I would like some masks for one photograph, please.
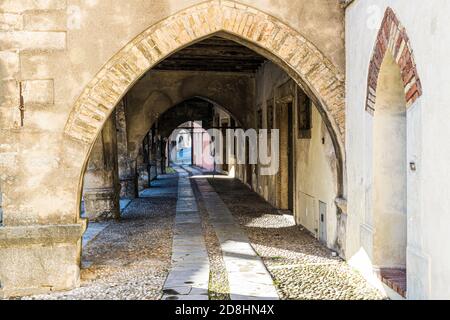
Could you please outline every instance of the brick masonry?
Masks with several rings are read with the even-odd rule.
[[[104,122],[123,95],[146,71],[172,53],[198,40],[218,32],[226,32],[263,49],[275,58],[280,59],[288,65],[317,96],[322,103],[325,112],[328,116],[337,137],[343,147],[345,131],[345,90],[344,77],[327,58],[306,39],[296,31],[272,17],[253,8],[230,1],[211,1],[187,9],[169,17],[154,25],[138,36],[111,59],[89,84],[75,104],[72,110],[65,128],[65,133],[71,138],[89,144],[93,143]]]
[[[410,42],[405,29],[401,24],[394,12],[391,8],[387,8],[381,27],[379,31],[369,68],[366,104],[366,110],[373,115],[375,109],[377,86],[378,77],[385,54],[389,51],[399,65],[405,90],[405,99],[408,107],[412,105],[422,94],[422,88],[413,55]]]

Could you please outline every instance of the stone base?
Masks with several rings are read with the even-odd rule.
[[[162,160],[160,159],[158,159],[156,163],[156,175],[159,176],[157,175],[161,175],[163,174],[162,165]]]
[[[112,219],[120,219],[120,212],[119,195],[114,188],[93,188],[84,190],[83,198],[84,198],[85,215],[88,220],[95,221],[107,220]]]
[[[86,228],[86,224],[84,220],[81,224],[67,225],[50,225],[34,226],[0,227],[0,297],[4,298],[38,294],[52,291],[73,289],[79,285],[80,270],[81,238]]]
[[[120,197],[122,199],[133,199],[137,198],[137,189],[136,182],[134,177],[130,178],[122,179],[120,181],[121,186]]]
[[[147,167],[147,165],[143,165],[138,168],[138,190],[139,192],[149,187],[150,186],[149,181],[150,181],[148,172]]]

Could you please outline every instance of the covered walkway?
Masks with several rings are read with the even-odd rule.
[[[65,292],[59,292],[25,298],[40,299],[167,299],[171,300],[252,299],[382,299],[380,293],[371,287],[361,276],[304,230],[294,224],[293,217],[284,215],[239,181],[223,176],[208,176],[196,167],[176,168],[176,173],[161,175],[152,182],[152,187],[142,191],[139,198],[133,200],[123,212],[121,221],[112,221],[85,245],[83,256],[82,283],[80,288]]]

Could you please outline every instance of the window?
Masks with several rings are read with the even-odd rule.
[[[298,109],[298,139],[311,139],[312,119],[312,113],[311,111],[312,107],[312,103],[308,96],[304,92],[299,92],[297,100]]]

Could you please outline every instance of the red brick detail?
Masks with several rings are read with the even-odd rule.
[[[383,268],[377,272],[378,277],[382,282],[401,296],[406,298],[407,292],[407,275],[405,269]]]
[[[405,89],[405,98],[408,106],[412,105],[422,94],[422,88],[420,79],[418,74],[411,47],[410,42],[405,29],[400,22],[392,9],[388,7],[385,13],[380,30],[379,30],[374,50],[369,66],[367,89],[366,110],[371,113],[374,112],[378,78],[382,63],[384,59],[386,52],[389,51],[397,62],[400,68],[403,82]]]

